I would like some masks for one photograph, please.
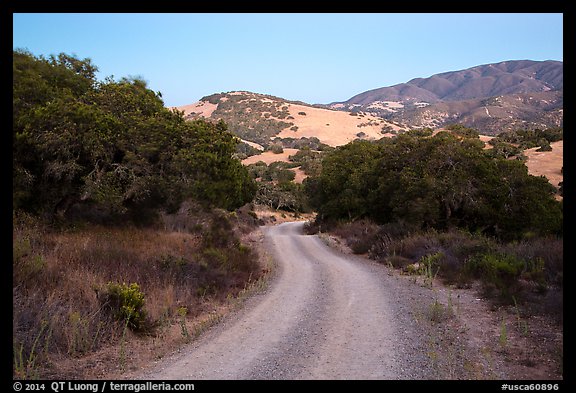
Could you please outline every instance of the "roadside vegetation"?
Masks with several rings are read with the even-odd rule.
[[[129,363],[127,355],[140,339],[147,337],[152,343],[186,340],[193,334],[191,323],[213,311],[241,293],[263,275],[257,252],[243,242],[244,237],[260,223],[249,206],[258,188],[246,169],[234,155],[238,141],[223,122],[185,121],[181,112],[166,110],[159,94],[148,89],[145,82],[136,78],[95,80],[96,68],[88,58],[83,60],[64,54],[47,58],[34,56],[26,51],[16,50],[13,55],[13,376],[18,379],[37,378],[84,378],[93,368],[67,373],[59,368],[66,360],[77,359],[79,364],[99,352],[112,349],[118,367],[123,370]],[[173,325],[180,325],[182,337],[166,337],[166,331]]]
[[[187,341],[193,336],[195,321],[221,308],[264,275],[256,252],[242,241],[242,236],[256,227],[258,222],[247,208],[234,212],[222,210],[204,209],[197,205],[185,204],[177,213],[164,215],[156,225],[150,226],[84,224],[66,228],[56,229],[29,214],[19,213],[13,217],[13,370],[14,378],[79,378],[90,376],[91,370],[61,370],[60,363],[68,359],[79,359],[112,348],[114,370],[127,370],[130,362],[126,356],[142,337],[168,347],[170,339],[179,344]],[[182,335],[167,336],[166,332],[175,324],[182,325]]]
[[[556,190],[545,178],[529,175],[523,161],[492,154],[473,130],[454,126],[452,132],[440,132],[433,136],[428,130],[414,130],[390,139],[383,139],[379,142],[355,141],[326,154],[322,162],[320,174],[306,179],[304,185],[311,205],[318,213],[316,221],[309,225],[309,232],[332,232],[345,239],[353,252],[367,255],[380,262],[399,269],[408,274],[425,274],[442,279],[448,284],[465,287],[480,281],[484,294],[498,304],[518,304],[531,312],[552,315],[556,321],[562,322],[563,261],[562,201],[555,200]],[[547,130],[553,137],[557,137],[557,130]]]
[[[494,157],[479,138],[456,135],[449,132],[440,132],[433,136],[416,129],[393,138],[385,138],[375,143],[367,141],[355,141],[326,154],[322,161],[322,169],[319,176],[308,178],[305,183],[311,205],[317,210],[320,221],[370,219],[379,224],[393,223],[404,221],[418,228],[443,230],[458,228],[508,241],[537,236],[562,235],[562,203],[555,200],[556,188],[545,178],[530,175],[523,161]]]

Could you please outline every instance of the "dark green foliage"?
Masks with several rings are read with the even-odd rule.
[[[426,127],[426,128],[419,129],[415,129],[407,131],[406,134],[407,135],[414,137],[427,137],[432,136],[434,131],[430,128]]]
[[[285,183],[293,181],[295,178],[295,172],[288,169],[282,169],[276,172],[277,180],[280,183]]]
[[[300,165],[306,162],[319,159],[321,155],[320,154],[319,152],[314,151],[309,148],[303,148],[293,155],[289,156],[288,158],[291,162],[295,162],[300,164]]]
[[[282,210],[294,212],[305,212],[310,210],[303,190],[303,186],[290,181],[282,183],[276,184],[272,182],[260,182],[258,190],[254,202],[278,210]]]
[[[332,150],[332,147],[323,143],[316,137],[302,137],[298,139],[293,138],[289,137],[287,138],[283,138],[275,137],[272,142],[276,144],[281,144],[285,148],[289,148],[298,149],[302,150],[307,149],[318,151],[325,151]]]
[[[258,162],[251,164],[247,166],[247,169],[249,173],[254,179],[263,178],[268,175],[268,165],[263,161],[258,161]]]
[[[380,153],[381,146],[365,141],[355,141],[339,148],[325,156],[322,162],[323,167],[320,176],[306,179],[304,183],[312,205],[318,209],[321,218],[358,218],[368,215],[371,208],[369,204],[374,195],[376,179],[373,175],[376,171],[373,167],[376,163],[376,159]]]
[[[320,174],[321,166],[322,155],[320,152],[314,151],[308,148],[303,148],[293,155],[289,156],[289,160],[300,165],[300,167],[305,174],[309,176],[317,176]]]
[[[546,178],[529,175],[526,166],[519,160],[508,160],[492,155],[483,149],[484,144],[479,139],[457,136],[447,132],[441,132],[430,138],[428,129],[408,132],[395,138],[381,140],[377,143],[355,141],[326,154],[320,175],[305,180],[306,189],[312,205],[318,210],[320,219],[352,219],[368,217],[379,223],[405,221],[421,228],[435,228],[440,230],[456,227],[500,237],[504,239],[515,239],[531,233],[540,234],[560,234],[562,230],[562,205],[554,199],[555,188],[548,183]]]
[[[256,98],[262,97],[267,98],[267,96],[253,95],[249,93],[241,94],[223,94],[225,93],[205,97],[202,99],[218,105],[216,109],[212,114],[212,118],[224,119],[228,125],[231,132],[246,140],[254,141],[266,147],[270,144],[270,138],[276,135],[281,131],[294,125],[293,123],[284,121],[284,119],[288,119],[289,113],[286,106],[276,100],[272,99],[261,100]],[[225,96],[226,100],[222,100]]]
[[[552,151],[552,148],[549,142],[545,140],[541,140],[539,143],[540,148],[539,148],[536,150],[537,152]]]
[[[467,263],[467,268],[476,278],[481,278],[487,291],[496,290],[501,297],[507,300],[511,300],[510,298],[515,292],[518,280],[525,266],[525,262],[509,254],[493,253],[487,253],[485,254],[478,254],[472,257]]]
[[[454,124],[444,127],[445,129],[450,131],[455,135],[457,135],[466,138],[479,138],[479,134],[478,131],[472,128],[465,127],[464,125],[460,124]]]
[[[544,130],[539,129],[529,130],[524,130],[506,131],[499,134],[489,142],[491,144],[499,142],[506,142],[518,145],[518,147],[522,150],[540,146],[546,148],[550,143],[562,140],[563,138],[563,128],[549,128]]]
[[[368,252],[376,241],[376,237],[379,231],[379,227],[368,220],[358,220],[358,221],[347,223],[342,223],[333,230],[334,234],[344,239],[354,254],[363,254]]]
[[[95,67],[87,60],[80,60],[63,54],[49,59],[37,58],[26,52],[14,51],[13,56],[14,77],[13,82],[13,207],[53,217],[63,217],[77,204],[93,210],[96,206],[110,216],[140,217],[157,208],[173,210],[186,198],[195,198],[213,206],[231,209],[241,206],[252,199],[257,187],[238,160],[232,158],[238,141],[227,129],[223,121],[215,124],[201,120],[185,122],[181,113],[166,110],[159,95],[148,89],[142,80],[124,78],[117,82],[110,79],[100,83],[94,79]]]
[[[202,97],[200,100],[201,101],[206,101],[212,104],[217,104],[219,103],[221,98],[226,96],[226,94],[224,93],[216,93],[218,94],[213,94],[209,96]]]
[[[263,152],[262,151],[244,142],[241,142],[237,144],[236,149],[236,156],[240,159],[242,160],[248,157],[261,154]]]
[[[269,149],[271,151],[275,154],[280,154],[284,152],[282,145],[276,144],[274,144],[270,146]]]
[[[514,156],[520,156],[522,152],[522,149],[510,143],[497,140],[493,139],[488,142],[493,147],[487,151],[487,155],[488,154],[496,158],[500,158],[507,159]]]

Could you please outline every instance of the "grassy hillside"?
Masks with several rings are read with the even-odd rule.
[[[204,97],[197,103],[176,108],[183,111],[187,119],[192,119],[200,117],[212,119],[222,119],[229,125],[229,130],[244,140],[255,142],[265,147],[269,146],[274,137],[299,139],[303,137],[316,137],[323,143],[333,146],[341,145],[358,138],[371,139],[378,139],[393,132],[398,132],[406,129],[401,126],[377,117],[360,113],[356,114],[316,107],[299,102],[288,101],[277,97],[247,92],[228,92]]]

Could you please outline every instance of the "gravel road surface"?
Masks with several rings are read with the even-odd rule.
[[[233,314],[176,354],[166,357],[139,376],[145,379],[331,379],[431,379],[434,374],[426,349],[426,338],[422,335],[413,316],[418,304],[431,295],[419,286],[407,287],[406,281],[390,275],[384,266],[352,256],[340,253],[329,247],[317,236],[303,235],[303,222],[292,222],[263,228],[265,246],[277,263],[276,273],[266,291],[249,299],[242,310]]]

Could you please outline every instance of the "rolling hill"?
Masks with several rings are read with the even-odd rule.
[[[192,104],[177,107],[188,119],[203,118],[226,121],[230,131],[256,150],[246,155],[259,154],[245,159],[244,163],[284,161],[304,145],[316,151],[323,144],[336,147],[357,139],[377,140],[383,137],[390,137],[409,129],[427,127],[439,129],[449,124],[458,123],[477,129],[485,140],[506,130],[563,127],[563,63],[556,61],[536,61],[522,60],[483,65],[459,71],[446,72],[426,78],[418,78],[402,84],[371,90],[357,95],[346,101],[323,105],[315,105],[247,91],[235,91],[209,95]],[[535,153],[535,149],[527,151],[529,171],[537,175],[545,174],[556,188],[562,179],[562,143],[557,143],[551,152]],[[277,154],[269,149],[275,144],[284,144],[285,154]],[[298,183],[306,176],[297,169],[292,168],[296,173]],[[546,170],[540,170],[544,162]]]
[[[290,101],[272,96],[242,91],[210,95],[193,104],[177,107],[178,110],[183,111],[186,118],[191,119],[202,117],[216,120],[222,119],[228,124],[229,130],[245,141],[268,147],[275,138],[281,138],[285,140],[305,138],[318,138],[320,142],[332,146],[339,146],[358,138],[367,139],[379,139],[407,129],[401,125],[384,119],[380,117],[361,113],[353,113],[314,106],[301,102]]]

